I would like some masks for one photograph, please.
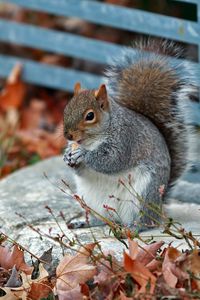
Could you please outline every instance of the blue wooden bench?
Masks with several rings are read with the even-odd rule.
[[[30,10],[68,17],[75,17],[97,24],[146,34],[194,44],[198,46],[200,59],[200,0],[177,0],[177,2],[183,2],[192,3],[196,5],[198,19],[197,22],[185,20],[169,16],[160,15],[155,13],[113,5],[91,0],[0,0],[0,3],[11,3]],[[106,42],[100,41],[69,33],[64,33],[56,30],[46,29],[36,26],[0,19],[0,41],[43,50],[51,52],[81,59],[105,64],[109,63],[109,58],[119,54],[122,46]],[[100,76],[68,68],[69,69],[40,63],[33,61],[6,55],[0,55],[0,76],[6,77],[17,62],[21,61],[24,65],[23,80],[35,84],[58,89],[62,89],[72,91],[75,82],[80,81],[85,87],[90,88],[97,87],[102,80]],[[200,105],[193,103],[193,109],[189,122],[200,126]],[[192,63],[196,69],[200,79],[200,71],[199,64]]]

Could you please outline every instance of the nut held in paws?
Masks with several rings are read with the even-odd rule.
[[[73,143],[71,146],[72,151],[76,151],[74,150],[78,149],[78,147],[79,147],[77,143]]]

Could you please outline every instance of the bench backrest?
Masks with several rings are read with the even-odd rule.
[[[3,2],[15,4],[27,9],[44,12],[56,15],[70,17],[76,17],[96,24],[107,25],[112,27],[161,37],[194,44],[200,49],[200,0],[181,0],[181,2],[187,2],[195,4],[197,9],[197,22],[190,21],[140,10],[118,6],[90,0],[0,0],[0,3]],[[56,30],[41,28],[41,27],[0,19],[0,41],[7,42],[69,56],[105,64],[109,63],[109,57],[117,55],[122,47],[118,45],[68,33],[64,33]],[[62,89],[72,91],[75,82],[80,81],[86,88],[93,88],[98,86],[102,79],[101,77],[93,74],[72,69],[59,67],[7,55],[0,55],[0,77],[6,77],[17,62],[21,61],[24,65],[23,80],[35,84],[58,89]],[[194,111],[193,122],[200,125],[200,109],[197,104]],[[194,63],[199,75],[200,75],[199,63]]]

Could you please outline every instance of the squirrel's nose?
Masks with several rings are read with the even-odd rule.
[[[68,134],[67,137],[68,140],[73,140],[73,135],[72,134]]]

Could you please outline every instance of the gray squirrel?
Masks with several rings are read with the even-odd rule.
[[[173,43],[151,41],[147,43],[140,43],[138,52],[134,52],[129,48],[125,49],[120,57],[114,61],[108,69],[106,83],[101,85],[97,90],[89,90],[81,89],[80,82],[75,85],[73,98],[69,102],[64,111],[64,135],[69,142],[64,155],[64,161],[73,169],[78,195],[83,198],[87,205],[104,217],[109,218],[111,213],[105,208],[110,206],[113,210],[112,218],[117,222],[129,227],[139,226],[140,230],[157,225],[160,220],[163,199],[168,191],[182,174],[187,165],[188,139],[188,129],[184,120],[184,106],[189,100],[190,95],[194,89],[195,82],[188,63],[181,62],[162,55],[175,54],[177,59],[180,53]],[[74,227],[87,226],[85,222],[74,223]],[[90,218],[91,225],[100,224],[96,219]],[[70,145],[74,142],[78,143],[75,149]]]

